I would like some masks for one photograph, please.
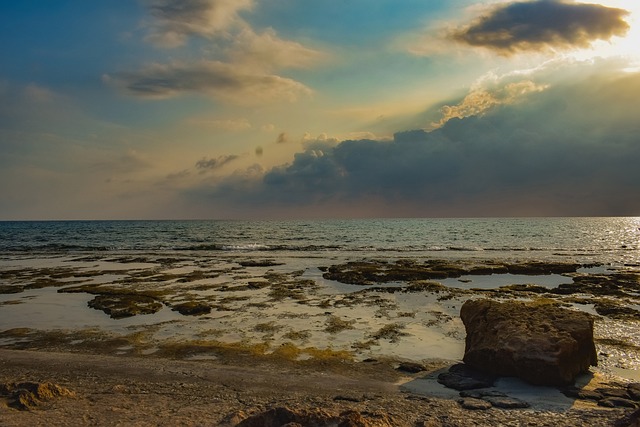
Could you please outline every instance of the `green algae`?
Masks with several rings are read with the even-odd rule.
[[[20,285],[0,285],[0,294],[13,294],[22,293],[25,289],[25,287]]]
[[[237,263],[243,267],[267,267],[284,265],[284,263],[283,262],[279,262],[272,259],[266,259],[262,260],[246,260],[240,261]]]
[[[88,278],[95,277],[103,273],[96,271],[84,271],[68,267],[48,267],[46,268],[31,268],[9,269],[0,271],[0,279],[7,283],[0,286],[0,294],[6,294],[19,293],[33,289],[40,289],[48,287],[59,287],[84,281]]]
[[[211,312],[212,308],[209,304],[199,301],[190,301],[172,305],[171,309],[178,312],[183,315],[188,315],[192,316],[208,314]]]
[[[354,329],[355,320],[346,321],[336,316],[332,315],[327,318],[326,323],[325,331],[331,334],[336,334],[345,330]]]
[[[195,356],[208,355],[223,363],[231,362],[235,364],[248,363],[252,361],[292,362],[304,365],[324,365],[333,363],[352,362],[354,358],[351,352],[344,350],[320,349],[313,347],[299,347],[292,343],[284,343],[274,348],[267,342],[254,343],[240,342],[227,342],[199,340],[191,340],[176,342],[166,342],[159,345],[158,350],[153,356],[168,357],[178,359],[187,359]]]
[[[271,334],[273,334],[278,331],[282,329],[283,327],[279,325],[276,325],[275,322],[267,322],[265,323],[260,323],[254,326],[253,330],[260,333]]]
[[[404,325],[397,323],[389,324],[384,326],[377,331],[371,334],[371,339],[376,340],[384,339],[394,343],[399,341],[401,337],[409,335],[401,331],[406,327]]]
[[[288,332],[283,335],[283,339],[289,340],[292,341],[304,341],[308,340],[311,336],[312,334],[308,331],[293,331],[293,330]]]

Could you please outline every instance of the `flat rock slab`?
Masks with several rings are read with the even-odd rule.
[[[465,390],[469,390],[492,387],[496,378],[494,375],[488,374],[477,370],[465,364],[457,364],[450,367],[448,371],[439,375],[438,378],[438,382],[446,387],[460,391]]]
[[[461,406],[465,409],[472,410],[486,410],[491,408],[492,404],[488,401],[476,398],[468,397],[467,398],[463,398],[458,401]]]
[[[631,400],[623,398],[617,397],[607,397],[598,401],[598,405],[600,406],[613,408],[614,407],[637,408],[639,405],[635,402]]]
[[[529,403],[519,399],[507,396],[487,396],[482,398],[490,403],[494,407],[504,409],[522,409],[530,407]]]
[[[460,396],[466,399],[482,400],[490,404],[490,406],[503,409],[521,409],[530,407],[530,404],[524,400],[509,396],[503,392],[496,390],[469,390],[460,392]]]
[[[639,401],[640,401],[640,383],[630,383],[627,388],[629,396],[634,400]]]
[[[470,398],[485,400],[486,397],[507,397],[516,399],[529,405],[529,408],[539,411],[567,411],[572,408],[576,401],[576,397],[567,397],[558,387],[540,386],[533,385],[515,377],[506,377],[496,378],[491,387],[465,390],[460,391],[446,386],[442,383],[441,376],[449,372],[448,370],[439,370],[414,379],[401,385],[401,391],[423,396],[454,400],[460,404],[461,399]],[[582,388],[594,378],[588,374],[578,378],[577,383]]]

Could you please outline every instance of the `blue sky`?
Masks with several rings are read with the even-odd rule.
[[[334,0],[313,3],[296,0],[114,0],[42,2],[0,2],[0,182],[0,219],[236,218],[596,215],[639,215],[640,147],[640,7],[636,0],[587,1],[557,0],[504,1]]]

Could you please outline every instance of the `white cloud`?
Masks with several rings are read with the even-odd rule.
[[[513,81],[501,82],[506,78],[501,79],[490,73],[492,79],[482,78],[460,102],[454,105],[445,105],[440,109],[442,116],[438,122],[432,123],[431,128],[436,128],[442,126],[448,121],[454,118],[462,118],[473,116],[481,115],[496,107],[503,105],[513,104],[522,100],[530,93],[543,91],[550,86],[546,84],[538,84],[531,80],[526,79],[517,81]],[[493,80],[491,85],[486,84],[488,80]]]
[[[247,26],[234,38],[234,42],[229,51],[229,58],[233,63],[270,70],[289,68],[307,68],[327,58],[326,54],[306,47],[297,42],[279,38],[274,30],[270,27],[259,35]]]

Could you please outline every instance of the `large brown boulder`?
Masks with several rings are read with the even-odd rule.
[[[515,376],[535,385],[565,385],[573,383],[577,375],[588,371],[590,365],[597,366],[597,356],[593,336],[593,318],[585,313],[560,308],[552,305],[528,304],[520,302],[507,302],[501,303],[489,300],[472,300],[464,303],[461,309],[461,317],[467,332],[465,347],[464,362],[474,368],[500,376]]]

